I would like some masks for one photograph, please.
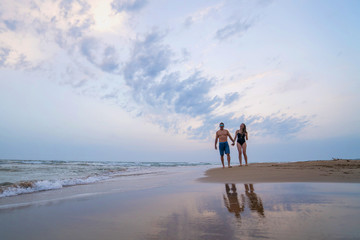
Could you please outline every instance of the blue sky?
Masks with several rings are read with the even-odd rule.
[[[250,162],[285,161],[360,157],[360,98],[358,92],[360,88],[360,1],[279,1],[275,0],[229,1],[102,0],[24,1],[0,1],[0,158],[21,159],[106,160],[133,161],[194,161],[219,162],[218,152],[214,150],[214,137],[220,121],[233,134],[242,122],[246,123],[249,132],[248,153]],[[237,149],[231,148],[233,162],[237,162]]]

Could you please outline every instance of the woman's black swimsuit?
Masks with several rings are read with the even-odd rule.
[[[242,133],[242,134],[238,132],[237,135],[237,142],[242,146],[245,142],[245,133]]]

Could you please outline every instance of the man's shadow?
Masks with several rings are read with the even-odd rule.
[[[244,184],[245,188],[245,194],[240,194],[240,199],[239,199],[236,186],[235,184],[231,184],[231,188],[230,188],[229,184],[225,184],[226,196],[224,193],[223,196],[225,206],[228,210],[230,213],[234,213],[235,217],[239,219],[241,218],[241,213],[244,212],[245,208],[245,202],[249,203],[247,204],[250,210],[258,212],[261,217],[265,217],[264,209],[262,201],[260,197],[255,193],[254,189],[253,184]]]

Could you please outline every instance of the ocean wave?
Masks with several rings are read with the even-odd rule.
[[[0,187],[9,186],[13,185],[13,183],[11,182],[2,182],[4,183],[0,183]]]
[[[127,171],[121,170],[123,171],[112,171],[107,173],[103,175],[96,174],[92,176],[89,176],[85,178],[73,178],[57,180],[44,180],[24,181],[16,183],[6,182],[0,184],[0,198],[14,196],[18,195],[31,193],[51,190],[62,189],[60,188],[78,185],[82,185],[95,183],[117,177],[123,177],[138,176],[159,173],[153,171],[135,172],[123,173]]]
[[[10,168],[0,168],[0,172],[20,172],[21,170],[22,169]]]
[[[87,184],[95,183],[101,181],[106,180],[111,178],[111,176],[91,176],[86,178],[79,178],[56,180],[49,180],[27,181],[21,182],[14,184],[9,185],[3,184],[0,187],[0,198],[14,196],[22,194],[51,190],[59,189],[64,187],[71,186]]]
[[[48,160],[0,160],[0,198],[35,192],[57,189],[69,186],[94,183],[112,178],[121,177],[137,176],[147,174],[152,174],[160,172],[170,168],[183,167],[190,167],[206,165],[211,165],[211,163],[197,162],[138,162],[100,161],[96,162],[84,161],[70,161]]]
[[[0,165],[5,164],[14,164],[23,165],[21,164],[30,165],[67,165],[90,166],[175,166],[173,167],[180,166],[190,166],[207,165],[211,165],[211,163],[201,162],[142,162],[120,161],[75,161],[53,160],[16,160],[0,159]]]

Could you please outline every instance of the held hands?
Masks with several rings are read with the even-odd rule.
[[[235,146],[235,142],[233,141],[234,142],[230,145]]]

